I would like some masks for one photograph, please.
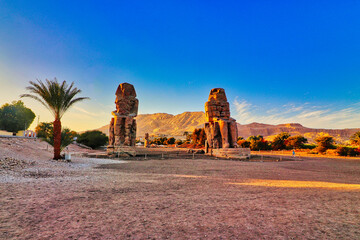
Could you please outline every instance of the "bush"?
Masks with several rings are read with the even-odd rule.
[[[354,157],[359,155],[359,151],[358,150],[360,149],[353,148],[349,148],[348,152],[348,156]]]
[[[272,143],[272,149],[275,150],[281,150],[286,148],[285,142],[290,136],[290,134],[286,132],[281,132],[283,133],[278,134],[274,139]]]
[[[270,148],[269,143],[262,137],[264,136],[259,135],[257,136],[250,136],[247,141],[250,143],[250,148],[252,151],[263,150],[268,150]]]
[[[47,142],[52,146],[54,146],[54,136],[53,123],[41,122],[35,129],[36,132],[38,137]],[[61,142],[60,151],[61,151],[67,146],[73,142],[74,137],[77,137],[78,135],[75,131],[69,130],[71,129],[64,127],[66,128],[62,128],[61,133]]]
[[[293,148],[297,149],[301,149],[305,146],[304,145],[308,140],[304,137],[300,135],[296,135],[298,136],[293,136],[289,137],[285,140],[285,144],[288,149],[293,149]]]
[[[176,138],[172,137],[168,139],[167,140],[165,143],[166,145],[170,145],[175,144],[175,139]]]
[[[336,151],[337,155],[340,156],[347,156],[348,152],[346,147],[342,146],[341,146],[337,148]]]
[[[42,138],[49,138],[52,134],[53,136],[53,123],[47,122],[41,122],[36,126],[35,131],[37,133],[37,137]]]
[[[160,138],[156,138],[154,139],[149,141],[149,144],[162,145],[167,145],[168,139],[167,137],[158,137]]]
[[[108,141],[108,137],[103,133],[97,130],[93,130],[95,131],[88,131],[84,133],[80,134],[80,135],[77,140],[77,142],[81,143],[94,149],[105,145]]]
[[[241,139],[237,141],[238,146],[241,146],[243,148],[249,148],[250,146],[250,142],[246,140],[242,139]]]
[[[350,147],[344,146],[340,146],[335,150],[337,155],[342,156],[351,156],[353,157],[358,155],[359,154],[358,149]]]
[[[327,149],[335,149],[334,145],[334,140],[332,136],[328,135],[324,135],[316,138],[315,140],[318,144],[318,147],[316,149],[319,153],[323,153],[326,152]]]

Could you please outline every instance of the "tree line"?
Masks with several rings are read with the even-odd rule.
[[[277,150],[310,149],[309,153],[316,154],[331,154],[343,156],[356,156],[360,155],[360,131],[355,133],[351,136],[349,140],[351,145],[344,145],[336,144],[334,137],[328,134],[321,134],[314,139],[317,144],[308,144],[308,139],[301,135],[291,136],[288,132],[283,132],[275,136],[272,141],[266,139],[261,135],[254,136],[250,136],[246,139],[239,137],[237,142],[238,146],[245,148],[249,148],[253,151],[264,150],[272,150],[279,151]],[[204,129],[195,129],[192,134],[187,135],[192,139],[192,145],[197,144],[203,146],[205,145],[206,135]]]

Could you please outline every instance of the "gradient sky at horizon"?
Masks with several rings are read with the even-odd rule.
[[[241,124],[256,122],[272,124],[295,122],[314,128],[360,128],[360,1],[173,1],[36,1],[0,0],[0,105],[19,99],[29,81],[51,79],[74,81],[76,86],[83,90],[82,95],[92,98],[73,107],[63,118],[63,125],[79,131],[97,128],[109,123],[114,108],[115,90],[120,82],[129,82],[135,86],[140,103],[138,113],[153,113],[162,112],[177,114],[186,111],[203,111],[211,88],[220,87],[224,88],[231,106],[231,114]],[[42,105],[30,99],[22,99],[40,117],[40,121],[53,121],[52,116]]]

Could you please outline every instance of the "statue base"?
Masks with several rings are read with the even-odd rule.
[[[107,154],[111,156],[126,157],[130,157],[128,156],[135,157],[136,155],[136,150],[134,146],[113,146],[109,145],[107,148]]]
[[[211,154],[213,156],[222,158],[226,158],[245,159],[250,159],[251,154],[250,149],[251,148],[221,148],[219,149],[209,149],[209,153],[207,154]]]

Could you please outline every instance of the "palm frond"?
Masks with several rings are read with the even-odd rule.
[[[54,80],[50,80],[46,79],[44,83],[40,80],[36,80],[38,82],[30,81],[30,86],[26,87],[27,90],[33,94],[22,94],[21,97],[28,97],[37,100],[47,108],[48,108],[55,118],[61,118],[68,109],[75,103],[89,98],[85,97],[75,98],[77,94],[81,93],[81,89],[74,88],[74,81],[69,86],[66,81],[59,83],[56,78]]]

